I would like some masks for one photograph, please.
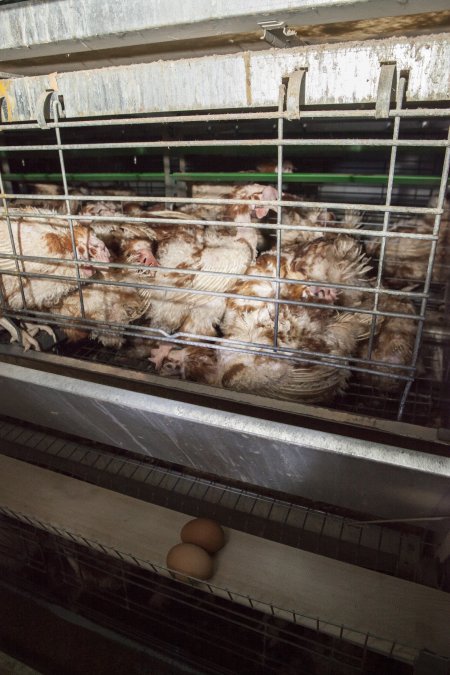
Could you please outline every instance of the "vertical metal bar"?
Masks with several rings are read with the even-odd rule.
[[[281,204],[282,194],[283,168],[283,147],[282,143],[283,139],[284,123],[283,117],[280,115],[277,126],[277,139],[279,143],[277,147],[277,167],[278,171],[277,178],[278,202],[277,207],[277,226],[281,225],[282,215],[282,208]],[[280,279],[281,261],[281,231],[278,227],[277,232],[276,254],[277,258],[276,263],[276,277]],[[275,302],[274,331],[273,345],[275,349],[278,347],[279,315],[280,302]],[[282,114],[284,105],[286,86],[282,84],[279,90],[279,95],[278,112]],[[276,300],[279,300],[281,286],[279,280],[276,283]]]
[[[7,175],[11,173],[10,169],[9,158],[7,154],[8,153],[3,153],[4,155],[1,160],[1,172],[2,172]],[[12,183],[9,181],[4,181],[4,187],[6,192],[11,193],[13,192],[12,187]]]
[[[166,197],[174,195],[174,183],[171,175],[170,166],[170,155],[165,152],[163,156],[163,169],[164,173],[165,193]],[[167,209],[173,210],[173,203],[171,202],[166,204]]]
[[[425,314],[428,302],[434,262],[442,215],[438,213],[435,217],[432,235],[437,238],[432,240],[430,250],[424,286],[424,296],[421,301],[420,312],[412,358],[411,365],[416,368],[423,332],[425,318]],[[444,156],[438,199],[437,208],[443,210],[446,193],[449,174],[450,160],[450,126],[447,138],[447,144]],[[397,419],[401,420],[403,416],[406,403],[413,381],[408,381],[405,386],[399,406]]]
[[[176,195],[179,197],[187,197],[187,183],[184,181],[176,181]],[[183,174],[186,173],[187,164],[186,163],[186,159],[184,155],[179,157],[179,172]]]
[[[392,138],[394,142],[391,148],[388,179],[385,204],[387,206],[391,206],[393,186],[397,153],[397,146],[395,142],[399,139],[399,134],[401,117],[397,114],[394,119],[393,133]],[[379,303],[386,244],[387,239],[384,235],[381,240],[380,252],[377,277],[376,282],[376,290],[374,300],[373,311],[377,311]],[[398,113],[401,109],[403,99],[406,85],[406,79],[400,76],[397,97],[397,102],[395,112]],[[372,358],[373,345],[375,334],[377,319],[375,313],[372,317],[368,349],[368,360]],[[390,211],[384,213],[382,233],[385,234],[388,230],[390,219]]]
[[[27,307],[23,285],[23,279],[20,273],[20,269],[19,262],[17,258],[17,254],[11,222],[8,207],[7,200],[5,196],[5,188],[3,180],[2,172],[0,169],[0,189],[2,196],[2,202],[5,212],[5,217],[7,224],[10,241],[15,263],[16,271],[18,274],[17,278],[19,283],[23,306],[25,310]],[[2,307],[3,309],[7,309],[6,302],[6,298],[4,298],[2,289],[0,286],[0,296]],[[22,260],[21,267],[24,273],[24,263]]]
[[[61,145],[61,134],[59,126],[59,116],[58,111],[60,104],[58,100],[53,103],[53,109],[58,152],[62,176],[67,214],[67,218],[69,226],[73,253],[76,262],[78,259],[74,232],[73,219],[71,216],[71,207],[70,200],[66,198],[69,197],[67,180],[64,157]],[[79,293],[81,314],[82,319],[86,319],[79,266],[76,264],[76,279]],[[85,243],[88,247],[88,242]]]

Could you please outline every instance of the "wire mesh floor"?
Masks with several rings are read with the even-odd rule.
[[[433,379],[433,374],[431,370],[434,358],[430,355],[422,373],[414,383],[408,398],[403,419],[407,422],[425,426],[440,426],[443,410],[449,398],[443,398],[443,385]],[[397,420],[399,398],[398,393],[387,394],[365,384],[358,382],[356,377],[353,377],[347,391],[326,407],[358,414],[378,417],[390,420]],[[156,373],[154,367],[145,359],[133,358],[126,355],[120,350],[107,348],[92,340],[86,340],[77,344],[73,344],[62,341],[57,347],[57,352],[62,355],[92,363],[116,366],[132,371]]]

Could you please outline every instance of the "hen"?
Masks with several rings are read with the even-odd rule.
[[[174,272],[156,271],[154,285],[174,286],[185,291],[174,292],[170,290],[144,289],[140,293],[152,302],[146,315],[150,326],[171,333],[178,331],[209,336],[214,335],[225,310],[226,298],[222,296],[211,296],[209,292],[220,293],[227,292],[236,280],[226,274],[243,274],[255,258],[258,233],[254,227],[216,227],[212,226],[204,228],[191,226],[191,228],[181,227],[177,231],[167,232],[167,236],[159,241],[157,252],[158,262],[163,267],[221,273],[216,275],[190,273],[180,274]],[[253,214],[258,218],[264,217],[269,210],[269,206],[233,205],[221,206],[223,217],[238,224],[251,222]],[[275,200],[278,194],[274,188],[253,185],[241,188],[235,198]],[[192,293],[191,290],[200,291],[205,293]]]
[[[46,219],[29,217],[25,218],[15,216],[15,209],[9,209],[11,227],[16,251],[18,255],[46,258],[54,258],[55,262],[40,260],[19,262],[19,269],[25,273],[65,276],[68,280],[27,277],[22,277],[22,284],[25,301],[24,307],[21,290],[20,278],[11,274],[17,272],[14,260],[10,258],[0,258],[1,290],[4,303],[4,310],[46,309],[55,305],[66,295],[77,288],[75,265],[62,263],[58,264],[56,260],[69,261],[74,259],[71,236],[67,225],[62,225],[60,220],[52,218],[52,213],[28,207],[29,216],[46,214]],[[78,259],[87,263],[79,266],[80,278],[89,279],[95,274],[96,268],[88,264],[90,260],[109,263],[110,259],[109,251],[103,242],[85,225],[74,225],[74,236]],[[0,319],[0,324],[10,333],[12,341],[22,339],[24,347],[39,349],[39,343],[33,338],[39,329],[35,324],[25,324],[27,330],[18,329],[12,322],[3,315]],[[3,215],[0,219],[0,251],[4,254],[13,254],[7,219]],[[52,333],[48,326],[40,328]]]
[[[230,186],[210,186],[206,185],[197,187],[195,197],[200,198],[220,199],[263,200],[277,200],[277,191],[271,186],[265,186],[258,184],[252,184],[234,187]],[[239,222],[251,222],[250,214],[255,211],[258,218],[262,218],[266,214],[258,216],[256,208],[245,205],[239,205],[190,203],[181,206],[176,210],[205,220],[232,220],[237,222],[236,217],[241,216]]]
[[[136,265],[134,269],[111,268],[101,273],[101,281],[110,281],[110,284],[93,284],[83,289],[83,300],[86,319],[106,323],[119,323],[125,326],[141,318],[149,309],[152,299],[151,295],[139,286],[143,283],[149,283],[154,276],[154,269],[158,264],[153,254],[153,246],[159,246],[162,254],[167,240],[175,239],[180,245],[179,253],[183,253],[181,243],[185,239],[195,238],[199,231],[196,227],[158,224],[152,230],[146,224],[100,221],[92,221],[91,226],[108,245],[114,256],[114,262],[121,264]],[[74,342],[87,338],[96,339],[105,346],[120,349],[125,341],[124,331],[119,328],[107,331],[96,328],[89,328],[65,326],[64,331],[69,341]],[[81,320],[81,312],[78,294],[72,294],[62,300],[59,305],[53,308],[52,312],[63,316]],[[188,216],[167,211],[145,213],[156,217],[186,220]],[[142,341],[148,356],[151,345],[149,340]],[[117,285],[124,282],[130,283],[130,286]],[[148,233],[153,239],[147,238]]]
[[[123,242],[121,255],[113,262],[135,265],[145,264],[149,266],[144,268],[137,267],[132,269],[110,268],[100,273],[101,281],[107,281],[111,283],[94,283],[85,287],[82,292],[85,317],[88,321],[94,321],[105,324],[121,324],[122,327],[112,327],[108,330],[104,330],[100,327],[87,328],[64,325],[63,330],[69,342],[74,342],[88,338],[97,340],[104,346],[118,349],[122,347],[125,341],[124,327],[140,318],[145,312],[148,306],[139,293],[139,285],[141,281],[145,283],[154,275],[153,266],[153,255],[151,261],[144,263],[142,252],[147,250],[148,240],[130,239]],[[54,314],[75,320],[82,321],[79,293],[72,293],[64,298],[49,311]],[[127,281],[131,286],[118,285]]]
[[[275,303],[257,298],[275,298],[276,284],[269,279],[276,274],[276,254],[264,252],[247,271],[248,274],[269,277],[264,280],[247,280],[237,282],[230,291],[234,293],[252,297],[239,299],[229,297],[220,327],[224,338],[246,344],[251,352],[209,349],[200,354],[198,347],[160,351],[161,359],[156,362],[162,375],[174,375],[232,389],[288,400],[310,402],[323,402],[331,400],[346,387],[349,374],[346,359],[354,353],[358,341],[367,335],[369,318],[355,320],[354,314],[339,313],[331,306],[335,296],[315,290],[306,283],[280,285],[280,299],[303,301],[307,305],[280,304],[278,320],[278,347],[311,352],[311,363],[307,354],[302,355],[306,362],[296,361],[289,357],[282,359],[256,352],[273,347],[275,324]],[[292,269],[293,258],[283,254],[281,264],[281,276],[289,279],[304,278],[303,273],[299,274]],[[355,275],[362,274],[364,263],[357,255]],[[324,307],[307,306],[309,301]],[[333,360],[343,367],[333,367]],[[325,356],[314,356],[318,352]],[[351,272],[347,266],[347,276]],[[336,362],[335,357],[343,357]]]
[[[21,198],[16,199],[13,204],[14,208],[32,207],[64,214],[67,213],[66,203],[65,200],[54,200],[46,198],[46,196],[61,196],[65,193],[62,185],[51,183],[32,183],[27,186],[29,193],[42,196],[39,200],[33,199],[33,200]],[[88,190],[84,188],[68,188],[69,195],[80,197],[80,199],[75,199],[70,201],[72,214],[76,214],[80,206],[82,197],[88,193]]]
[[[86,221],[98,237],[102,239],[118,260],[126,257],[126,251],[130,244],[135,241],[133,262],[145,265],[157,265],[154,253],[156,235],[153,227],[148,223],[137,223],[121,221],[96,220],[100,217],[123,216],[121,205],[113,202],[100,202],[85,204],[80,210],[80,214],[93,216],[93,221]],[[143,211],[139,205],[132,203],[129,207],[127,215],[138,217],[151,215],[147,211]]]
[[[345,307],[358,308],[369,296],[363,289],[371,286],[369,274],[372,268],[368,259],[363,252],[362,246],[352,235],[342,234],[318,238],[293,250],[292,270],[301,278],[326,284],[338,284],[346,286],[359,286],[362,290],[341,289],[330,289],[330,293],[338,297],[337,304]],[[358,315],[354,315],[356,321]]]
[[[283,225],[296,226],[300,226],[309,228],[318,227],[326,227],[335,221],[334,214],[325,209],[319,208],[287,207],[283,207],[281,221]],[[322,232],[317,230],[291,229],[283,229],[281,232],[281,249],[285,252],[294,250],[298,245],[312,241],[323,236]],[[298,199],[298,196],[284,194],[283,197],[291,200]]]
[[[386,285],[395,288],[401,288],[412,283],[424,283],[428,265],[431,248],[431,241],[422,239],[388,237],[386,241],[383,266],[383,278]],[[441,221],[432,276],[433,281],[441,283],[446,281],[450,276],[449,252],[450,248],[450,206],[449,201],[445,200]],[[435,216],[428,214],[422,217],[398,220],[388,231],[414,235],[417,234],[428,235],[432,234],[434,226]],[[368,254],[374,257],[379,257],[381,248],[381,242],[380,238],[375,238],[365,244]],[[430,207],[436,207],[436,199],[434,196],[430,201]]]
[[[397,392],[405,386],[405,380],[399,380],[389,376],[410,374],[403,367],[412,366],[412,358],[418,323],[413,319],[385,316],[376,318],[376,335],[373,342],[370,360],[384,362],[386,367],[372,362],[368,365],[358,364],[362,368],[366,367],[379,374],[364,372],[358,372],[358,380],[366,385],[383,392]],[[379,300],[378,309],[382,312],[396,313],[414,315],[415,311],[414,306],[409,300],[382,294]],[[369,342],[365,341],[358,347],[357,358],[369,358]]]

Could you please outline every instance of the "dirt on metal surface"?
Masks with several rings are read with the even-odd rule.
[[[24,53],[20,51],[20,58],[2,62],[2,70],[13,73],[34,75],[45,74],[54,71],[62,72],[115,65],[199,56],[215,53],[222,54],[268,49],[269,45],[261,39],[262,31],[248,33],[232,34],[198,39],[181,40],[145,45],[139,45],[77,53],[72,53],[34,58],[24,58]],[[387,17],[326,24],[301,26],[289,26],[297,31],[299,37],[310,44],[330,43],[374,39],[383,39],[395,36],[411,36],[450,31],[450,11],[444,11],[410,15],[402,17]]]

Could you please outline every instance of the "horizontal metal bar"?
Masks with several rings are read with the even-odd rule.
[[[283,182],[290,183],[344,184],[348,183],[357,184],[380,185],[387,184],[388,176],[384,174],[362,174],[294,172],[296,173],[283,173]],[[275,182],[277,178],[277,173],[247,172],[175,172],[170,174],[171,178],[175,181],[192,182],[198,181],[213,182],[248,182],[252,181],[261,182]],[[101,172],[95,173],[89,172],[83,173],[66,173],[67,180],[85,182],[128,181],[164,181],[164,172]],[[49,181],[54,182],[62,180],[62,173],[51,173],[4,173],[2,178],[6,181]],[[408,175],[396,175],[393,183],[399,185],[436,186],[440,184],[440,176]]]
[[[180,223],[202,227],[231,227],[238,228],[242,227],[259,230],[280,230],[323,233],[364,235],[370,237],[409,239],[431,241],[438,240],[438,235],[415,233],[405,233],[392,231],[372,230],[357,228],[334,227],[323,225],[295,225],[256,223],[242,223],[231,221],[214,221],[189,219],[149,218],[126,216],[99,216],[77,215],[72,218],[77,221],[90,223],[103,221],[110,222],[129,222],[147,224],[179,225]],[[10,211],[8,214],[11,220],[18,219],[48,219],[49,215],[52,219],[67,220],[67,214],[51,213],[52,214],[17,212],[13,215]],[[0,208],[0,216],[5,216],[7,212]],[[261,200],[258,204],[265,203]]]
[[[195,346],[218,351],[222,350],[240,353],[247,353],[254,356],[265,356],[282,360],[286,360],[314,365],[322,365],[377,375],[382,375],[389,379],[408,381],[414,380],[413,375],[400,375],[389,371],[396,370],[415,371],[412,366],[389,364],[389,369],[386,373],[375,370],[350,365],[349,362],[366,363],[387,368],[386,362],[363,359],[351,356],[332,355],[321,352],[313,352],[320,359],[314,359],[310,351],[300,349],[292,350],[282,347],[275,348],[261,343],[251,343],[253,347],[245,347],[250,343],[218,337],[211,338],[184,333],[168,334],[163,331],[146,326],[126,325],[113,322],[104,322],[85,319],[75,319],[62,315],[57,315],[33,310],[21,311],[6,311],[5,316],[22,320],[26,319],[39,324],[44,319],[47,324],[59,326],[63,323],[72,328],[86,329],[106,332],[112,334],[119,334],[129,337],[136,337],[173,343],[183,347],[190,346]]]
[[[29,145],[0,145],[0,151],[7,152],[17,152],[65,150],[85,150],[151,148],[162,148],[166,149],[177,148],[203,147],[219,149],[223,147],[280,147],[302,146],[311,147],[315,146],[326,147],[346,147],[350,146],[367,147],[409,147],[444,148],[448,146],[448,140],[410,139],[369,139],[365,138],[359,139],[344,138],[340,139],[332,138],[301,138],[297,139],[251,139],[229,140],[181,140],[159,141],[112,142],[102,143],[72,143]]]
[[[86,70],[79,72],[57,72],[52,75],[51,84],[64,99],[66,119],[119,115],[126,116],[160,112],[242,110],[275,108],[278,103],[279,86],[283,77],[301,68],[308,68],[305,96],[305,106],[328,106],[332,109],[344,105],[361,107],[375,105],[380,62],[396,60],[398,71],[409,70],[407,99],[409,104],[423,104],[447,101],[449,97],[448,75],[441,65],[449,62],[450,48],[447,34],[352,42],[312,46],[270,51],[262,50],[205,56],[201,58],[178,58],[171,60],[155,60],[150,63]],[[32,104],[49,85],[48,73],[42,76],[18,78],[5,81],[7,118],[10,122],[34,120],[35,108]],[[53,3],[47,8],[51,20]],[[48,46],[54,42],[50,37]]]
[[[196,123],[202,122],[209,123],[252,120],[267,120],[288,119],[288,113],[275,110],[271,112],[239,112],[196,114],[186,115],[175,113],[168,115],[156,115],[141,117],[130,117],[126,118],[118,116],[107,119],[77,120],[61,120],[57,123],[49,121],[48,128],[53,128],[57,126],[61,128],[69,128],[121,126],[130,126],[151,124]],[[305,106],[302,110],[302,119],[335,119],[339,118],[362,119],[376,119],[375,109],[361,109],[351,110],[344,108],[314,110]],[[415,107],[413,108],[406,108],[399,111],[389,110],[389,117],[419,118],[438,117],[450,117],[450,108],[441,107],[437,108],[425,108]],[[36,123],[23,122],[25,123],[9,123],[0,124],[0,131],[17,131],[38,130],[42,128]]]
[[[404,298],[419,299],[426,295],[422,292],[407,291],[384,288],[377,288],[355,285],[334,283],[305,279],[293,279],[275,276],[240,274],[210,270],[159,266],[154,268],[156,273],[167,272],[182,275],[215,276],[221,278],[228,278],[237,280],[264,281],[289,285],[300,285],[317,286],[349,291],[357,291]],[[93,260],[79,260],[61,259],[42,256],[34,256],[0,252],[0,259],[36,262],[46,262],[57,265],[88,266],[92,267],[136,271],[148,270],[150,268],[136,264],[113,262],[109,263]],[[139,288],[140,284],[136,279],[136,283],[126,282],[131,287],[135,285]],[[105,280],[113,286],[116,284],[115,280]],[[94,278],[87,281],[94,284],[99,280]],[[0,275],[10,273],[0,268]],[[164,286],[168,291],[173,287]],[[21,274],[27,275],[27,271]]]
[[[52,121],[48,121],[48,128],[54,128],[58,125],[61,129],[66,128],[75,128],[103,126],[130,126],[152,124],[161,124],[207,122],[258,120],[274,120],[280,117],[285,117],[287,113],[280,113],[276,110],[272,112],[239,112],[196,114],[185,115],[174,113],[170,115],[156,115],[141,117],[114,117],[109,119],[79,120],[59,120],[57,123]],[[26,122],[22,123],[0,124],[0,131],[7,131],[12,130],[16,131],[41,129],[37,123],[31,123]]]
[[[244,299],[258,302],[314,308],[331,311],[337,311],[335,306],[311,302],[280,299],[262,296],[252,296],[227,292],[221,292],[178,287],[127,281],[114,281],[99,279],[92,279],[85,283],[109,286],[126,287],[141,290],[152,290],[160,292],[181,293],[193,295],[200,295],[225,298]],[[354,313],[387,317],[392,317],[424,321],[426,316],[422,315],[400,313],[349,307],[342,305],[339,310]],[[2,275],[33,279],[46,279],[70,282],[75,285],[77,281],[76,277],[70,277],[62,275],[25,272],[2,271]],[[322,282],[312,282],[311,285],[322,285]],[[89,265],[89,261],[84,261],[84,265]]]
[[[0,198],[11,199],[41,200],[44,198],[49,201],[92,201],[119,202],[136,203],[147,202],[167,204],[176,203],[182,204],[235,205],[269,205],[275,207],[279,205],[289,207],[301,207],[313,209],[323,209],[354,210],[381,213],[389,212],[402,214],[439,215],[443,214],[443,209],[424,207],[403,206],[345,203],[324,201],[320,202],[296,200],[260,200],[220,198],[191,198],[176,196],[167,197],[154,195],[150,196],[81,195],[42,195],[30,194],[0,193]],[[110,220],[127,218],[137,222],[152,222],[151,219],[107,216],[102,219]],[[78,215],[74,219],[80,219],[101,220],[101,216],[89,217]],[[60,214],[52,214],[52,218],[63,218],[68,217]],[[196,221],[203,224],[209,224],[214,221]],[[34,214],[34,217],[47,217],[40,214]],[[177,225],[181,222],[188,223],[187,219],[182,221],[178,220]],[[31,215],[25,211],[23,217]],[[4,208],[0,214],[5,214]],[[251,222],[244,225],[251,226]]]

